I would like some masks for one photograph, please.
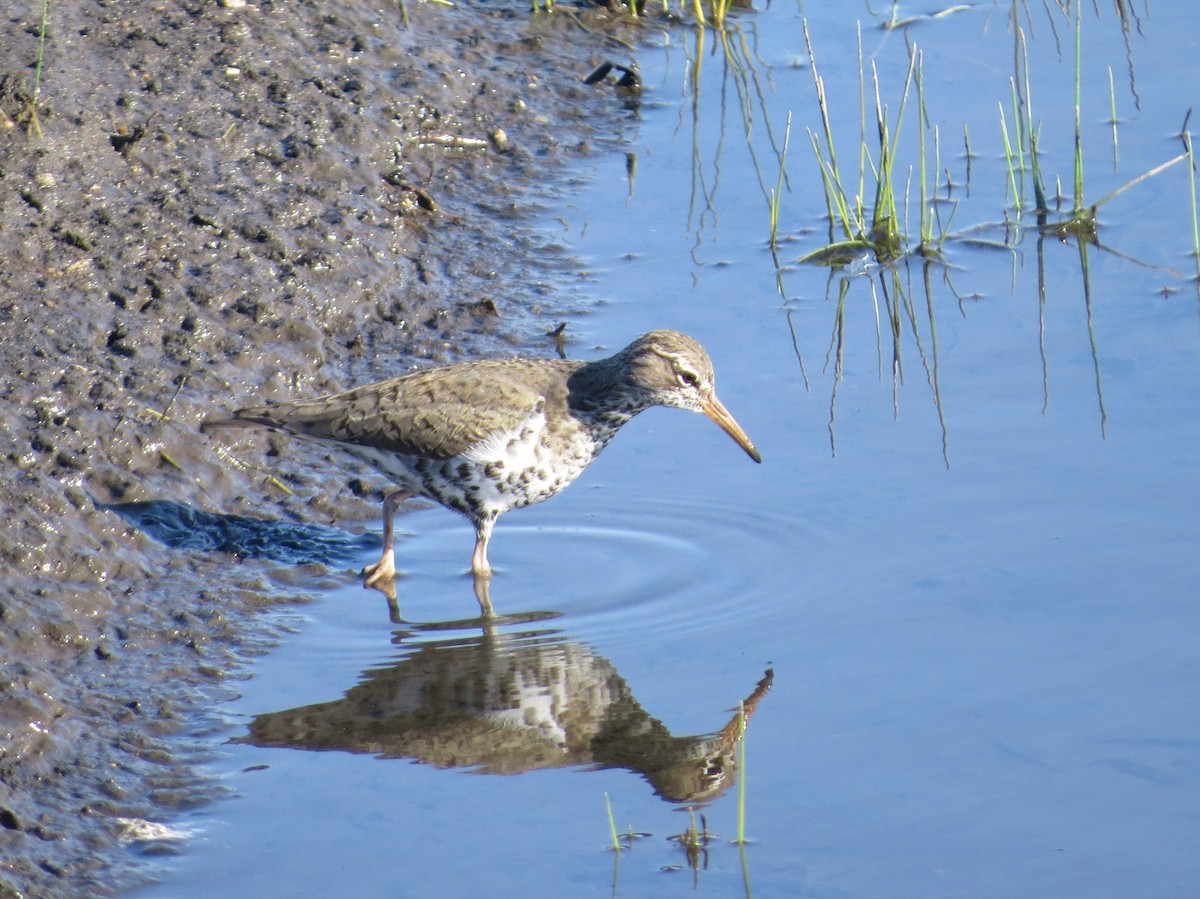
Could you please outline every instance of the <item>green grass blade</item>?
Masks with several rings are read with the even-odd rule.
[[[609,795],[606,791],[604,794],[607,816],[611,835],[612,847],[614,852],[620,853],[621,847],[616,827]]]

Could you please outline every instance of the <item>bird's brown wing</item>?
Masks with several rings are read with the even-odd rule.
[[[431,369],[314,400],[245,408],[235,412],[231,423],[258,423],[300,436],[314,437],[440,460],[461,454],[492,435],[516,428],[538,409],[547,392],[554,392],[555,379],[531,377],[529,368],[519,362],[504,360],[476,362]]]

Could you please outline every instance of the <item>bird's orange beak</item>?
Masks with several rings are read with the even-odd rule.
[[[702,406],[701,411],[734,439],[755,462],[762,463],[761,455],[743,430],[714,393],[709,401]]]

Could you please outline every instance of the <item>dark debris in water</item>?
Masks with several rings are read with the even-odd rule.
[[[368,534],[356,535],[319,525],[211,513],[179,502],[156,501],[98,504],[98,508],[116,513],[131,525],[170,548],[225,553],[247,558],[265,559],[291,565],[319,563],[331,566],[345,563],[364,550],[380,546],[379,538]]]
[[[642,81],[636,66],[628,67],[614,62],[606,61],[583,80],[585,85],[594,85],[606,80],[610,74],[615,71],[621,75],[615,82],[616,89],[632,93],[640,93],[642,89]]]

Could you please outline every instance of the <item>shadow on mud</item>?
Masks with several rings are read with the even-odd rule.
[[[170,548],[226,553],[241,557],[265,559],[291,565],[319,563],[332,567],[344,567],[365,551],[381,546],[378,536],[369,534],[353,535],[343,531],[318,525],[210,513],[182,503],[157,500],[112,504],[97,503],[97,508],[114,512],[135,528]]]

